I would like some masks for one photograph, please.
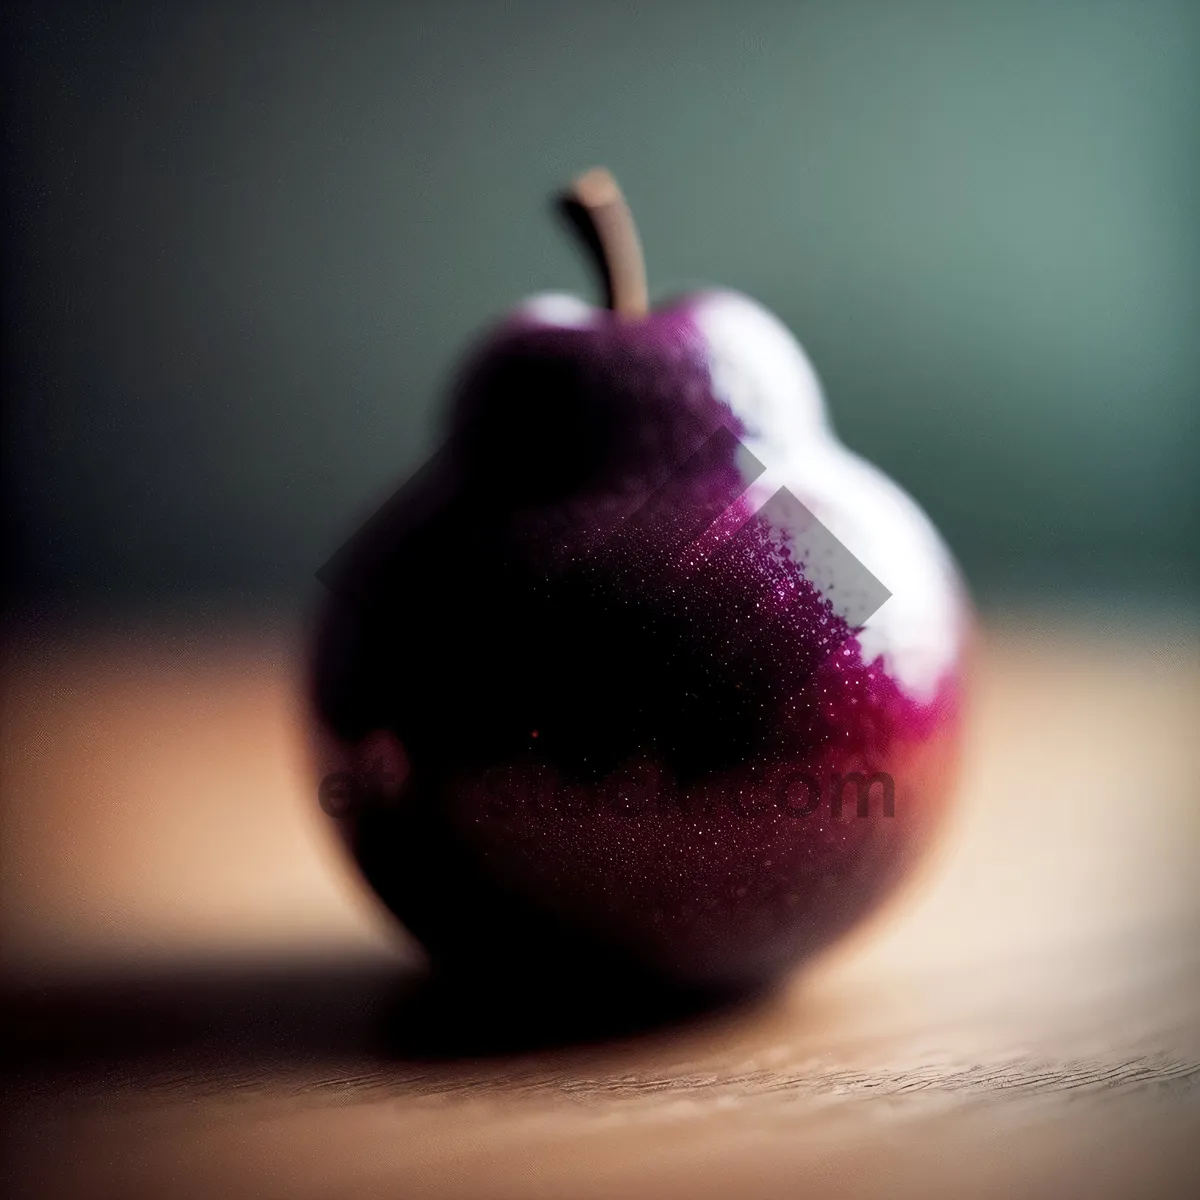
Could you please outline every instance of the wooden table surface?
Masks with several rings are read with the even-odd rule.
[[[0,845],[6,1068],[5,1194],[101,1197],[1013,1196],[1200,1196],[1200,641],[1189,621],[1130,624],[1024,618],[989,625],[958,809],[938,856],[911,890],[869,929],[779,990],[740,1007],[583,1041],[560,1040],[505,1007],[503,985],[473,996],[433,996],[422,981],[419,958],[362,890],[324,825],[305,760],[294,634],[234,628],[19,632],[10,642],[2,685]]]

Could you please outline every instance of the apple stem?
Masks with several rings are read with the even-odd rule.
[[[577,177],[559,199],[560,206],[598,266],[605,285],[609,309],[622,318],[639,319],[647,314],[649,305],[645,265],[640,239],[631,211],[615,179],[606,168],[596,167]]]

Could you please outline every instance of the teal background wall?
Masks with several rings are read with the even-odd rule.
[[[581,168],[604,162],[621,178],[640,223],[655,292],[710,281],[743,289],[776,309],[810,350],[844,438],[907,485],[940,524],[985,602],[1021,591],[1197,587],[1200,339],[1200,4],[1162,0],[603,4],[443,3],[44,5],[8,9],[4,464],[10,587],[19,595],[120,603],[225,594],[262,604],[308,597],[314,571],[358,518],[437,444],[440,393],[458,355],[486,323],[525,293],[549,287],[589,291],[593,281],[545,207],[547,194]]]

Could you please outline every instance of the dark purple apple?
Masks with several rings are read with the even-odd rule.
[[[951,559],[927,517],[901,489],[835,439],[811,365],[785,326],[752,300],[730,291],[700,291],[648,312],[637,235],[612,177],[594,170],[576,182],[570,207],[597,249],[609,286],[608,310],[556,293],[521,304],[474,352],[457,383],[444,450],[333,560],[316,648],[313,690],[328,770],[339,770],[338,821],[367,880],[441,967],[540,976],[643,979],[685,988],[726,989],[761,984],[830,944],[886,897],[929,843],[946,803],[957,752],[969,610]]]

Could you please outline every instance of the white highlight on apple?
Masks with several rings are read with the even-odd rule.
[[[747,494],[757,511],[784,486],[893,594],[865,623],[858,635],[865,662],[883,658],[889,672],[914,699],[930,700],[956,662],[966,632],[960,612],[958,587],[951,557],[925,512],[899,486],[839,442],[829,420],[819,380],[807,356],[785,325],[754,300],[732,291],[714,291],[696,298],[693,314],[709,348],[712,375],[720,396],[745,425],[744,444],[766,469]]]

